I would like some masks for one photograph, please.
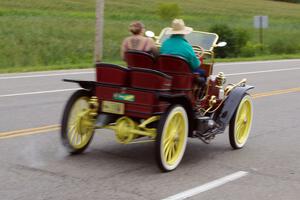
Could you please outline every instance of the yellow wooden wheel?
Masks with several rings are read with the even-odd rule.
[[[89,144],[91,140],[94,133],[94,121],[89,114],[89,100],[91,96],[89,92],[85,90],[79,90],[74,93],[69,100],[66,106],[64,113],[62,122],[61,137],[64,145],[68,148],[69,152],[74,153],[79,153],[83,151]]]
[[[229,131],[229,137],[232,148],[237,149],[242,148],[245,144],[246,143],[250,133],[252,123],[253,113],[253,108],[252,101],[250,95],[246,94],[242,99],[233,117],[230,122]]]
[[[156,144],[156,157],[158,165],[162,171],[168,172],[174,170],[178,166],[182,159],[184,154],[187,142],[188,130],[188,119],[187,114],[184,107],[178,105],[173,106],[162,116],[158,126],[158,132]]]

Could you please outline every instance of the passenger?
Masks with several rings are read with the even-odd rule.
[[[145,29],[144,24],[138,21],[134,21],[136,22],[132,22],[129,27],[129,30],[133,35],[126,38],[124,40],[121,47],[121,56],[124,61],[124,53],[129,50],[136,50],[145,52],[151,54],[155,56],[158,55],[158,50],[156,46],[155,47],[155,43],[152,38],[149,38],[144,36]]]
[[[161,47],[160,49],[160,53],[163,54],[176,55],[184,58],[189,64],[192,71],[198,73],[203,76],[204,74],[204,70],[200,69],[201,62],[200,61],[198,57],[194,51],[191,45],[184,37],[186,34],[190,34],[193,30],[193,28],[185,26],[184,20],[180,19],[174,19],[171,26],[171,29],[167,30],[166,34],[171,35],[170,37],[163,42]]]

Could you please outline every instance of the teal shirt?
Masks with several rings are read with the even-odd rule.
[[[200,67],[200,63],[201,64],[192,47],[185,38],[181,35],[172,35],[171,37],[164,41],[160,49],[160,54],[165,54],[176,55],[185,58],[189,64],[192,71],[193,71]]]

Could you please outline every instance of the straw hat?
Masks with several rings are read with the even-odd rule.
[[[191,33],[193,30],[193,28],[185,26],[185,24],[183,20],[181,19],[174,19],[172,22],[171,28],[166,31],[166,34],[170,35],[171,34],[180,34],[185,35]]]

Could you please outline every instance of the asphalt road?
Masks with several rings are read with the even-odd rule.
[[[245,147],[240,150],[232,150],[229,143],[227,130],[223,135],[219,135],[209,146],[196,139],[190,139],[184,158],[178,169],[170,173],[161,173],[156,166],[154,158],[154,143],[125,145],[117,144],[114,140],[114,135],[109,131],[98,130],[90,146],[85,153],[77,156],[69,156],[61,144],[58,131],[55,127],[59,124],[64,106],[69,96],[79,86],[75,84],[61,82],[62,78],[69,78],[85,80],[94,80],[94,70],[79,70],[15,74],[0,74],[0,200],[33,200],[68,199],[72,200],[113,199],[139,200],[148,199],[153,200],[166,198],[196,187],[204,189],[188,199],[214,200],[224,199],[228,200],[243,199],[298,200],[300,196],[300,119],[299,115],[300,107],[300,60],[287,60],[283,61],[275,61],[244,63],[232,63],[216,64],[214,73],[221,71],[228,75],[228,83],[236,82],[243,78],[248,78],[248,84],[256,86],[252,93],[254,97],[254,121],[250,137]],[[245,175],[227,182],[222,182],[222,178],[242,171]],[[38,134],[31,134],[39,127],[47,127]],[[5,138],[1,136],[14,132],[14,137]],[[217,187],[216,180],[222,183]]]

